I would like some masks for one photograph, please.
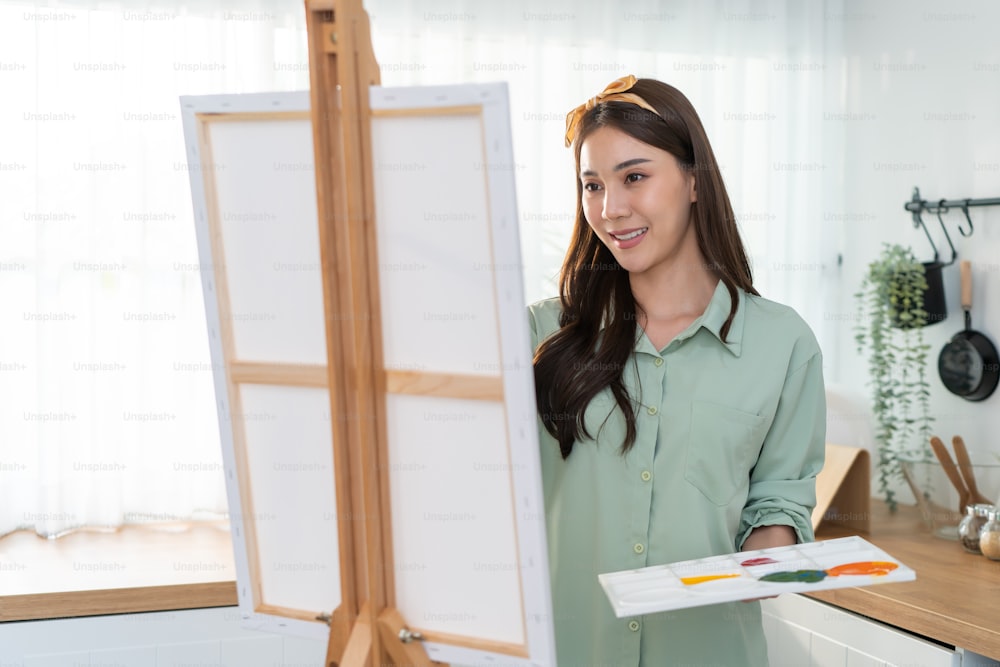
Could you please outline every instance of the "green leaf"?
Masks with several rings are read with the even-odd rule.
[[[876,421],[876,450],[880,491],[893,511],[897,503],[888,483],[900,477],[899,454],[910,453],[931,457],[928,440],[932,419],[929,414],[929,386],[927,382],[928,346],[924,341],[922,329],[927,323],[927,313],[923,306],[927,283],[925,269],[915,258],[911,249],[898,245],[884,244],[880,255],[870,263],[855,296],[857,318],[854,330],[858,353],[867,353],[873,413]]]

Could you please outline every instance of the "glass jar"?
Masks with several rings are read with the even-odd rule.
[[[966,515],[958,526],[958,532],[959,540],[965,550],[971,553],[981,553],[980,546],[980,530],[987,522],[989,512],[995,508],[991,505],[979,503],[981,504],[971,504],[966,506]]]
[[[983,555],[992,560],[1000,560],[1000,516],[1000,512],[996,507],[988,513],[987,521],[982,527],[980,531],[980,548]]]

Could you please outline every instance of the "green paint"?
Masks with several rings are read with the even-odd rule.
[[[795,571],[784,571],[771,573],[760,577],[761,581],[788,583],[802,582],[803,583],[816,583],[823,580],[827,576],[825,571],[821,570],[797,570]]]

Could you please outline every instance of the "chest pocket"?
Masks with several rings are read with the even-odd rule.
[[[693,402],[692,407],[690,438],[687,445],[685,468],[685,479],[700,490],[703,495],[714,504],[721,506],[728,504],[748,480],[749,470],[756,460],[766,432],[767,418],[709,402]]]

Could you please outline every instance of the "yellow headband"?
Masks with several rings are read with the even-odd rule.
[[[620,101],[634,104],[655,114],[660,115],[653,107],[637,94],[626,92],[634,86],[638,79],[633,75],[628,75],[612,82],[599,94],[591,98],[568,113],[566,119],[566,127],[565,144],[568,148],[572,143],[579,129],[579,125],[584,114],[595,107],[598,103],[612,101]]]

